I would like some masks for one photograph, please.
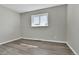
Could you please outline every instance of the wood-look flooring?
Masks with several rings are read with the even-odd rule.
[[[69,48],[66,44],[60,43],[56,43],[52,42],[54,43],[50,42],[43,41],[31,40],[24,39],[21,39],[11,42],[1,45],[0,46],[0,55],[74,55],[74,54]]]

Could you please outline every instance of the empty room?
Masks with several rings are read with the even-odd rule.
[[[79,25],[78,27],[79,23],[79,4],[0,4],[0,55],[78,55],[79,53]]]

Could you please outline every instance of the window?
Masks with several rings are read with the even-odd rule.
[[[48,26],[48,13],[44,13],[44,14],[32,15],[31,18],[31,23],[32,27],[37,27],[44,26]]]

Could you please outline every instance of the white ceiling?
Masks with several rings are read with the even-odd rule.
[[[20,13],[31,11],[41,9],[51,7],[57,6],[62,4],[2,4],[2,6],[3,6],[17,12]]]

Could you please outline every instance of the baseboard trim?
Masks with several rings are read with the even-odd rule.
[[[22,38],[24,39],[35,40],[45,41],[52,42],[63,43],[68,43],[66,41],[62,41],[50,40],[43,39],[31,38]]]
[[[2,45],[13,41],[21,39],[21,37],[18,38],[7,41],[0,43],[0,45]]]
[[[68,42],[66,43],[67,45],[72,51],[75,55],[78,55],[76,51],[72,48]]]
[[[23,39],[35,40],[46,41],[51,42],[62,43],[68,43],[66,41],[62,41],[50,40],[42,39],[30,38],[26,38],[21,37],[7,41],[0,43],[0,45],[8,43],[16,40]]]

